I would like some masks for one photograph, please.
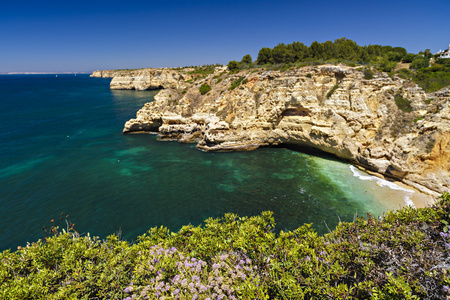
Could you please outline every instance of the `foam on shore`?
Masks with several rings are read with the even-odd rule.
[[[393,190],[396,190],[405,192],[404,201],[407,206],[416,207],[414,203],[411,199],[414,193],[414,191],[404,188],[395,183],[375,176],[361,173],[355,166],[351,165],[349,165],[350,170],[352,171],[353,175],[361,180],[368,181],[375,181],[377,185],[378,186],[383,187],[387,187]]]

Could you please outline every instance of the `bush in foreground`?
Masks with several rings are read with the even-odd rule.
[[[446,268],[450,265],[448,227],[450,220],[450,196],[445,193],[434,207],[421,209],[405,208],[395,212],[389,212],[382,218],[360,218],[350,223],[340,223],[335,230],[321,237],[307,224],[293,231],[274,234],[274,219],[269,211],[255,217],[239,217],[233,214],[227,214],[219,219],[207,219],[203,226],[183,226],[179,232],[174,233],[163,227],[151,229],[133,244],[121,241],[114,234],[103,241],[89,236],[80,237],[76,232],[61,232],[13,252],[7,250],[0,254],[0,299],[264,299],[442,299],[449,295],[450,279]]]

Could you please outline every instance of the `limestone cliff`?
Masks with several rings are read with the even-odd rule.
[[[110,78],[113,78],[118,71],[116,70],[106,70],[102,71],[96,70],[98,71],[94,71],[90,76],[91,77]]]
[[[373,171],[396,178],[429,194],[439,193],[450,190],[450,92],[447,90],[432,94],[427,94],[415,84],[399,78],[391,79],[386,74],[378,73],[371,79],[365,79],[361,69],[342,66],[325,65],[285,71],[246,70],[236,74],[230,74],[219,68],[215,73],[196,80],[192,83],[182,81],[189,77],[186,71],[154,70],[150,75],[142,74],[121,75],[113,78],[111,88],[128,88],[145,89],[151,87],[164,88],[155,96],[155,100],[138,111],[136,118],[125,123],[124,133],[148,131],[157,132],[164,138],[176,138],[184,142],[196,142],[199,149],[209,151],[252,150],[262,146],[291,145],[316,148]],[[213,88],[207,94],[201,95],[198,88],[203,84],[208,84]],[[141,85],[134,84],[143,81],[148,83]]]

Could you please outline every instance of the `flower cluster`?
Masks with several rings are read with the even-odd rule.
[[[256,274],[256,267],[252,266],[252,261],[243,254],[233,252],[231,253],[224,253],[213,258],[209,264],[202,260],[187,256],[173,248],[171,249],[164,249],[157,246],[152,248],[150,259],[143,261],[141,265],[136,268],[140,273],[139,278],[144,279],[139,286],[133,282],[123,291],[129,295],[125,300],[137,299],[237,299],[240,294],[245,293],[245,289],[252,286],[256,288],[261,285],[259,283],[259,278]],[[166,269],[162,269],[163,265]]]
[[[448,240],[449,236],[450,235],[446,232],[440,232],[440,235],[443,239],[445,244],[445,248],[448,249],[450,249],[450,244]],[[450,230],[450,226],[448,226],[447,229]]]

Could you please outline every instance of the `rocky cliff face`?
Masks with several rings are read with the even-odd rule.
[[[163,87],[153,102],[148,103],[137,113],[137,117],[125,123],[124,133],[148,131],[157,132],[163,137],[176,138],[183,142],[196,142],[199,149],[207,151],[221,151],[252,150],[262,146],[291,145],[318,149],[335,155],[352,163],[382,174],[397,178],[429,194],[441,193],[450,189],[450,94],[448,90],[428,95],[413,83],[398,78],[394,80],[380,72],[368,81],[360,69],[347,67],[326,65],[315,67],[307,67],[283,72],[258,70],[246,71],[231,75],[222,70],[192,83],[183,82],[189,75],[172,70],[160,75],[159,71],[147,75],[143,74],[128,80],[133,77],[122,75],[112,79],[111,88]],[[213,89],[205,95],[200,95],[199,88],[202,84],[209,84]],[[139,76],[145,77],[146,84],[138,87],[135,82],[140,82]],[[231,89],[233,83],[239,87]]]
[[[112,78],[110,85],[110,89],[135,90],[170,89],[175,89],[177,90],[186,88],[189,85],[185,82],[191,78],[190,75],[169,69],[141,69],[137,70],[118,70],[96,71],[89,76],[93,77]]]
[[[117,72],[113,78],[110,85],[110,89],[131,89],[140,90],[163,89],[169,89],[180,90],[185,88],[189,85],[185,81],[191,78],[190,76],[170,69],[144,69],[128,72]]]
[[[106,70],[102,71],[96,70],[98,71],[95,71],[89,76],[92,77],[109,78],[113,78],[117,72],[116,70]]]

